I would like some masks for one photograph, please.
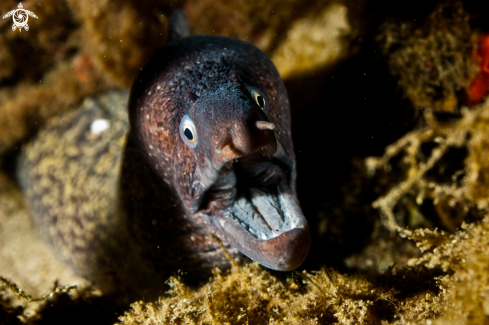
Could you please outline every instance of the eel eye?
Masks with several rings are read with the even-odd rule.
[[[257,88],[248,86],[248,90],[251,96],[255,101],[258,106],[268,115],[269,105],[268,106],[268,101],[264,93],[258,89]]]
[[[186,145],[193,149],[197,147],[198,143],[198,138],[195,124],[194,123],[188,115],[184,115],[184,116],[181,121],[179,127],[179,133],[182,140]]]

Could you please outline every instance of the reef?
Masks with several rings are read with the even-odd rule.
[[[235,265],[229,273],[223,274],[216,270],[215,277],[206,285],[194,291],[176,278],[169,279],[171,290],[156,302],[136,302],[121,320],[123,324],[139,324],[142,318],[150,324],[224,324],[294,324],[298,323],[309,324],[413,324],[427,320],[434,324],[481,324],[487,320],[488,265],[489,219],[487,212],[487,197],[480,194],[489,192],[481,180],[485,172],[480,160],[480,148],[486,141],[482,135],[489,130],[489,103],[485,103],[472,110],[463,110],[461,119],[451,123],[434,123],[412,131],[388,147],[383,157],[370,157],[365,162],[365,172],[369,177],[388,178],[393,173],[404,176],[387,192],[372,204],[381,211],[383,227],[390,230],[392,245],[392,235],[407,239],[414,243],[420,252],[419,256],[408,259],[402,268],[392,264],[376,275],[367,273],[346,274],[324,267],[317,271],[294,272],[287,276],[266,270],[256,264],[241,266]],[[449,150],[462,150],[467,149],[465,160],[454,160]],[[372,253],[368,246],[354,264],[365,263]],[[369,245],[377,246],[377,255],[382,257],[382,242],[377,239]],[[421,210],[425,200],[432,206],[432,214]],[[428,154],[423,154],[422,146],[432,144]],[[388,241],[389,235],[385,232],[383,240]],[[433,226],[438,224],[444,231]]]
[[[29,19],[30,31],[12,32],[10,19],[0,20],[0,277],[0,324],[98,323],[102,324],[485,324],[489,318],[489,124],[487,18],[483,5],[475,1],[414,1],[402,5],[395,1],[318,1],[310,3],[295,0],[262,2],[236,1],[80,1],[26,0],[22,5],[40,18]],[[85,97],[93,97],[114,88],[129,89],[136,74],[156,48],[165,43],[168,17],[176,7],[188,12],[193,33],[232,36],[253,43],[271,57],[285,81],[292,108],[294,145],[298,164],[298,195],[304,212],[311,225],[313,240],[311,252],[301,269],[284,273],[267,270],[255,263],[244,265],[233,263],[231,270],[215,270],[213,276],[199,285],[189,281],[184,270],[166,280],[169,290],[156,301],[145,300],[129,301],[104,293],[60,263],[38,236],[14,176],[18,151],[50,118],[78,108]],[[17,7],[17,1],[9,0],[0,3],[0,15]]]

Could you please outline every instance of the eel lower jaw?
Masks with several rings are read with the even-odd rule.
[[[215,228],[218,236],[225,239],[243,254],[255,261],[268,268],[281,271],[288,271],[299,267],[308,254],[311,243],[310,233],[308,224],[299,206],[299,202],[288,184],[285,176],[286,172],[276,164],[270,161],[258,161],[253,157],[248,161],[243,161],[242,167],[224,169],[213,187],[208,193],[209,203],[208,208],[199,212],[205,215]]]
[[[283,187],[278,189],[279,207],[269,203],[274,199],[261,194],[253,194],[251,201],[245,202],[243,197],[239,199],[228,209],[221,214],[215,215],[212,219],[214,225],[222,236],[243,254],[264,266],[271,269],[281,271],[290,271],[300,266],[308,254],[311,243],[310,233],[308,224],[300,209],[296,198],[289,189]],[[243,206],[255,204],[247,213],[242,210]],[[265,211],[275,209],[275,211]]]

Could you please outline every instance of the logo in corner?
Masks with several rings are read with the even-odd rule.
[[[23,4],[19,2],[18,9],[10,11],[5,16],[4,14],[3,19],[13,16],[13,21],[12,30],[14,31],[18,28],[19,28],[19,33],[23,27],[27,32],[29,29],[29,27],[27,23],[28,21],[28,15],[37,19],[38,17],[32,12],[28,10],[23,9]]]

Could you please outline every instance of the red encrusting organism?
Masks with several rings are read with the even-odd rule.
[[[489,34],[479,37],[477,50],[475,53],[476,58],[480,63],[480,70],[472,82],[468,89],[468,104],[471,106],[475,105],[481,102],[484,97],[485,97],[489,90]]]

